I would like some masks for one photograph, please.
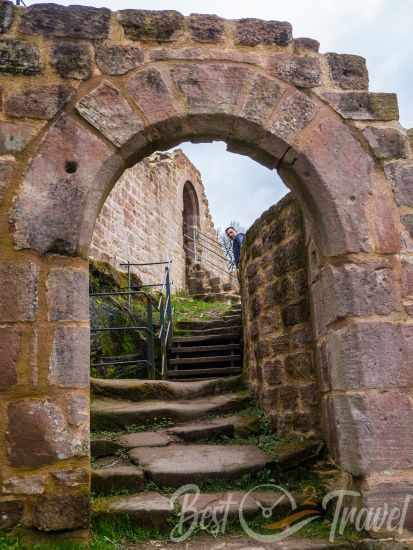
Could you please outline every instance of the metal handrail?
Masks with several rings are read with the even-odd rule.
[[[153,380],[158,377],[155,361],[155,337],[157,336],[160,341],[161,353],[161,366],[160,373],[163,378],[167,378],[167,357],[173,332],[173,310],[171,294],[171,261],[163,262],[152,262],[144,264],[134,264],[129,262],[120,265],[128,268],[128,290],[124,291],[91,293],[90,297],[94,299],[99,297],[128,296],[128,313],[133,317],[131,309],[131,297],[138,295],[143,295],[146,299],[147,308],[146,311],[146,325],[138,326],[139,325],[116,327],[92,327],[90,331],[95,332],[125,331],[129,330],[138,331],[142,331],[146,333],[146,359],[137,360],[132,363],[136,364],[143,363],[148,365],[150,375]],[[156,287],[160,287],[160,298],[156,305],[153,302],[153,298],[145,292],[140,290],[132,290],[132,279],[131,266],[143,266],[144,265],[166,265],[164,279],[161,283],[142,285],[138,288]],[[160,312],[160,325],[159,334],[156,335],[154,327],[153,316],[154,309]],[[105,365],[101,363],[96,363],[91,366],[97,367],[101,367]],[[125,364],[119,361],[115,364]]]
[[[208,262],[213,265],[222,271],[231,275],[234,270],[235,266],[233,259],[227,250],[223,246],[222,244],[207,236],[203,233],[195,226],[190,226],[193,230],[194,235],[193,237],[187,233],[184,233],[184,238],[188,239],[194,243],[194,250],[192,251],[186,247],[185,247],[188,252],[192,252],[194,254],[196,261],[198,261],[197,246],[219,257],[220,259],[225,261],[229,268],[226,270],[217,266],[210,261]],[[219,246],[221,252],[224,252],[224,254],[220,254],[214,250],[210,248],[200,240],[199,235],[202,235],[210,240],[210,242],[214,243],[214,246]]]

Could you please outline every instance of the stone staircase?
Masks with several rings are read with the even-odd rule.
[[[169,355],[168,380],[189,380],[239,375],[242,370],[242,311],[240,305],[235,305],[220,318],[207,321],[182,321],[175,324],[175,335],[172,340],[172,344]]]
[[[215,276],[200,263],[196,263],[188,262],[187,267],[187,285],[189,294],[192,298],[211,302],[216,301],[229,302],[237,304],[240,300],[239,293],[239,286],[234,274],[231,282],[223,283],[220,277]]]
[[[97,518],[127,518],[132,524],[168,529],[177,512],[169,496],[176,488],[189,483],[197,483],[201,487],[216,482],[230,483],[247,474],[254,476],[269,468],[294,467],[299,463],[318,456],[322,446],[319,442],[304,442],[294,446],[280,448],[278,453],[265,451],[245,440],[258,430],[258,417],[251,413],[249,396],[243,386],[240,376],[198,381],[92,380],[93,399],[91,409],[93,435],[91,446],[93,461],[92,488],[97,497],[94,501],[94,513]],[[196,505],[201,509],[222,504],[228,492],[201,492]],[[246,503],[248,514],[258,514],[261,505],[281,495],[262,492]],[[246,492],[232,491],[231,514],[236,517],[241,500],[246,498]],[[183,503],[179,499],[178,508]]]

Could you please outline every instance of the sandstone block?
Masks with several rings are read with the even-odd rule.
[[[2,487],[2,494],[28,495],[39,495],[44,493],[47,479],[45,475],[36,475],[38,476],[15,477],[7,479],[3,482]]]
[[[399,112],[397,99],[397,95],[392,93],[372,93],[360,91],[358,92],[327,92],[322,95],[344,118],[359,120],[369,120],[390,121],[399,119]]]
[[[69,430],[62,410],[59,405],[50,401],[34,400],[27,399],[12,402],[8,406],[8,426],[6,436],[6,443],[8,459],[11,466],[21,468],[34,468],[54,463],[58,461],[77,456],[88,456],[89,440],[88,430],[80,431]]]
[[[261,125],[265,124],[272,113],[281,97],[281,87],[276,81],[262,75],[257,75],[251,87],[251,89],[243,107],[241,116],[251,121]]]
[[[90,415],[90,405],[88,397],[86,395],[78,394],[74,394],[69,396],[67,400],[67,419],[70,426],[78,428],[88,423]]]
[[[93,51],[90,45],[85,43],[67,42],[60,41],[55,46],[52,53],[51,63],[59,75],[64,79],[87,80],[91,78],[92,74]]]
[[[413,443],[413,435],[411,431],[411,424],[413,420],[413,407],[409,394],[398,390],[363,394],[336,395],[329,397],[330,421],[330,429],[335,433],[330,438],[330,444],[334,454],[334,458],[340,462],[342,468],[356,476],[365,476],[372,473],[387,470],[397,470],[410,469],[412,465],[412,457],[411,450]],[[334,424],[334,418],[340,421],[340,430]]]
[[[413,214],[405,214],[401,216],[401,222],[408,232],[411,238],[413,238]]]
[[[25,34],[33,35],[40,34],[47,37],[60,37],[78,39],[88,39],[95,40],[104,39],[108,37],[111,13],[109,9],[74,5],[68,7],[56,4],[36,4],[25,9],[21,17],[19,31]]]
[[[270,57],[268,66],[269,70],[274,76],[303,88],[309,88],[319,86],[321,82],[321,71],[320,62],[317,57],[290,55],[286,54],[281,54]]]
[[[399,130],[392,128],[379,128],[371,126],[366,128],[363,132],[364,135],[367,139],[375,154],[379,159],[388,160],[395,158],[407,158],[408,154],[407,141],[406,136],[402,134]]]
[[[37,47],[16,39],[0,39],[0,74],[3,73],[15,75],[25,75],[30,76],[38,74],[41,72],[41,62],[40,53]]]
[[[49,370],[49,380],[50,384],[68,388],[68,387],[79,388],[87,387],[89,383],[90,338],[90,332],[88,328],[84,327],[58,327],[55,331],[52,354],[50,359]]]
[[[306,50],[310,50],[318,53],[319,51],[320,43],[316,40],[309,38],[305,37],[301,37],[299,38],[295,38],[294,41],[294,49],[297,50],[303,49]]]
[[[277,109],[277,113],[269,129],[275,135],[285,140],[289,138],[298,131],[304,129],[315,116],[317,111],[316,104],[304,94],[298,91],[292,94],[289,94],[282,99]]]
[[[331,77],[334,83],[342,89],[351,90],[361,90],[368,89],[369,81],[368,71],[366,65],[366,60],[362,57],[355,55],[331,53],[327,53],[326,57],[329,65]]]
[[[189,27],[194,40],[201,42],[215,43],[220,42],[223,36],[225,28],[223,19],[215,15],[195,14],[191,14],[188,20]]]
[[[24,502],[17,500],[12,500],[8,501],[0,501],[0,529],[10,529],[14,527],[19,524],[22,519],[24,510]]]
[[[7,0],[3,0],[0,4],[0,34],[6,33],[10,28],[14,17],[14,13],[13,2]]]
[[[410,148],[413,153],[413,128],[411,128],[407,130],[407,136],[410,144]]]
[[[191,65],[176,65],[171,71],[172,78],[175,82],[177,87],[186,99],[189,109],[193,113],[232,113],[238,98],[248,74],[248,70],[244,68],[224,65],[209,64],[201,65],[189,64]]]
[[[295,304],[291,304],[283,308],[282,312],[282,316],[284,324],[288,327],[302,323],[306,322],[310,316],[308,301],[309,300],[305,299]]]
[[[236,30],[235,39],[236,43],[245,46],[256,46],[259,44],[271,45],[286,46],[292,41],[292,28],[291,24],[287,22],[271,21],[266,21],[258,19],[248,18],[236,21]]]
[[[404,206],[413,207],[413,163],[409,162],[394,161],[385,165],[385,170],[386,176],[389,180],[393,188],[394,195],[398,206]]]
[[[401,522],[404,510],[406,514],[401,528],[411,530],[413,527],[413,509],[411,500],[411,496],[413,489],[413,480],[410,474],[396,472],[387,474],[374,474],[366,478],[362,483],[360,488],[363,496],[363,505],[368,509],[373,510],[386,509],[391,511],[395,510],[401,512],[394,519],[392,523],[392,527],[398,527]],[[398,547],[394,541],[395,550],[403,550],[404,543],[400,542]]]
[[[313,377],[313,369],[314,371],[312,354],[309,352],[303,352],[301,353],[291,354],[286,357],[285,362],[285,366],[286,372],[292,381],[311,381]]]
[[[401,309],[401,299],[400,292],[392,265],[386,262],[373,262],[368,264],[349,264],[341,266],[327,266],[322,269],[319,280],[312,287],[313,305],[315,312],[317,334],[324,334],[328,325],[336,320],[351,316],[386,315]]]
[[[271,386],[276,386],[281,385],[285,383],[285,373],[283,364],[281,360],[275,360],[277,359],[271,361],[269,360],[264,363],[262,367],[263,375],[263,379],[265,383]]]
[[[0,155],[9,154],[15,154],[23,151],[34,137],[37,132],[37,127],[32,124],[24,122],[0,122]]]
[[[302,235],[301,235],[289,240],[282,246],[275,250],[272,260],[273,266],[273,274],[278,277],[283,275],[289,271],[295,271],[304,268],[306,264],[305,251],[305,244]]]
[[[89,304],[87,298],[89,290],[89,278],[87,272],[68,268],[51,269],[47,283],[47,292],[49,312],[49,320],[54,321],[87,321],[89,318]]]
[[[134,40],[165,42],[172,41],[176,39],[178,33],[183,30],[185,18],[179,12],[171,10],[162,10],[158,11],[148,10],[120,10],[117,15],[118,19],[124,30],[127,38]]]
[[[33,506],[33,523],[34,527],[42,531],[55,531],[81,529],[87,529],[89,526],[89,518],[90,514],[89,503],[89,496],[84,496],[70,495],[66,496],[40,497],[35,500]]]
[[[89,481],[89,472],[84,469],[72,469],[70,470],[62,470],[52,473],[52,477],[55,479],[57,484],[63,487],[72,489],[73,488],[88,485]]]
[[[143,49],[134,46],[113,44],[109,45],[103,44],[96,46],[96,62],[99,68],[104,74],[113,75],[122,75],[138,67],[143,63],[144,58]]]
[[[7,115],[15,117],[25,118],[25,117],[49,120],[53,118],[70,100],[74,93],[74,89],[70,86],[56,85],[48,85],[46,86],[41,86],[26,89],[21,92],[17,92],[8,96],[4,105],[4,109]]]
[[[411,326],[403,326],[386,322],[381,323],[372,321],[354,324],[329,334],[319,353],[322,383],[324,390],[354,390],[370,388],[395,387],[402,387],[412,384],[413,378],[409,360],[411,356],[413,343],[413,330]]]
[[[15,160],[11,157],[5,158],[0,159],[0,206],[2,202],[8,187],[14,175],[16,165]]]
[[[3,327],[0,331],[0,391],[8,390],[18,382],[17,373],[17,366],[19,359],[21,350],[22,336],[21,331],[17,329]]]
[[[50,252],[71,255],[75,254],[82,242],[89,244],[99,204],[105,194],[105,186],[111,182],[114,173],[118,173],[123,163],[113,152],[111,148],[84,127],[66,115],[62,115],[51,127],[41,142],[38,153],[30,165],[25,177],[20,195],[11,214],[15,244],[19,248],[32,248],[43,254]],[[43,220],[42,225],[37,224],[39,219]]]
[[[34,321],[36,317],[38,302],[38,280],[39,270],[36,264],[29,262],[22,264],[14,264],[3,260],[0,264],[0,279],[2,283],[0,287],[0,322]]]
[[[98,130],[117,147],[124,145],[129,141],[140,131],[144,128],[143,122],[134,112],[131,107],[118,89],[108,82],[103,82],[94,90],[82,98],[76,107],[79,114]]]
[[[161,120],[169,118],[176,115],[176,110],[169,90],[159,70],[155,68],[149,68],[134,75],[129,79],[127,84],[129,93],[151,123],[157,122]]]
[[[406,257],[402,259],[402,290],[403,296],[409,296],[407,297],[413,296],[413,258]]]

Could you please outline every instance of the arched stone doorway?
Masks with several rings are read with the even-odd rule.
[[[183,227],[184,239],[183,238],[186,262],[189,265],[197,261],[197,230],[199,230],[199,201],[193,184],[189,181],[184,183],[183,192]]]
[[[0,44],[3,49],[15,48],[18,54],[7,57],[0,74],[7,87],[1,131],[0,239],[2,250],[0,297],[1,346],[9,351],[3,370],[0,431],[3,480],[23,477],[26,470],[45,479],[45,493],[38,498],[11,491],[2,500],[31,525],[50,507],[64,506],[61,528],[79,527],[69,510],[88,509],[88,483],[68,489],[55,472],[73,472],[88,479],[89,345],[87,275],[87,253],[97,215],[110,190],[124,169],[156,150],[169,148],[183,141],[225,140],[229,147],[277,170],[299,199],[315,241],[312,294],[325,432],[331,455],[360,485],[366,502],[399,504],[411,490],[413,454],[411,389],[413,374],[409,357],[412,345],[410,240],[405,231],[403,257],[400,253],[401,222],[413,205],[408,186],[412,176],[412,156],[403,130],[397,124],[397,103],[394,94],[369,93],[365,61],[355,56],[319,53],[315,40],[293,39],[290,24],[255,20],[225,21],[215,17],[124,10],[113,16],[105,9],[40,5],[23,10]],[[381,282],[371,276],[377,265],[386,265],[389,273]],[[28,43],[33,35],[43,35],[42,42]]]

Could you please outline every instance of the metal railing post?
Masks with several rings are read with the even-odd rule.
[[[128,261],[127,265],[128,275],[128,292],[130,293],[131,291],[131,266],[129,260]],[[131,312],[131,293],[130,295],[129,293],[128,302],[128,310],[130,314]]]
[[[151,299],[148,296],[147,301],[147,317],[148,335],[147,358],[151,370],[151,374],[152,380],[156,378],[155,356],[154,343],[153,315],[153,308]]]

